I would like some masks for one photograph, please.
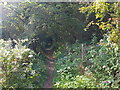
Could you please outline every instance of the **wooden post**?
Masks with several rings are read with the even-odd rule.
[[[86,44],[84,42],[82,45],[82,60],[85,60],[86,50]]]
[[[82,45],[82,54],[81,52],[82,57],[82,61],[80,62],[79,69],[81,74],[84,75],[85,73],[85,69],[83,61],[84,62],[85,61],[86,49],[86,44],[84,42]]]

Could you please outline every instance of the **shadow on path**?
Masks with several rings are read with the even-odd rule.
[[[49,51],[47,53],[48,61],[47,62],[47,66],[48,74],[47,79],[44,84],[43,88],[52,88],[53,84],[52,82],[53,78],[54,66],[54,59],[56,58],[53,58],[52,53],[53,52]]]

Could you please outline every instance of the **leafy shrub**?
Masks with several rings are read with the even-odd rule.
[[[91,75],[91,77],[89,77],[90,72],[86,72],[85,75],[82,75],[79,70],[79,66],[81,61],[82,63],[81,54],[81,44],[77,43],[73,45],[68,46],[70,45],[68,45],[66,48],[66,52],[64,53],[60,53],[64,55],[60,55],[61,57],[60,56],[56,62],[55,68],[55,72],[56,70],[54,81],[54,87],[57,88],[82,88],[97,87],[96,78],[95,80],[94,76]]]
[[[70,75],[66,75],[66,78],[63,77],[62,81],[60,78],[59,80],[61,81],[56,82],[54,85],[54,87],[61,88],[93,88],[97,87],[96,80],[94,77],[91,77],[91,78],[84,75],[81,75],[71,76],[71,73]],[[71,79],[69,78],[68,80],[67,77],[71,77]]]
[[[119,84],[118,84],[120,80],[119,75],[120,74],[119,71],[120,64],[119,63],[119,55],[118,51],[119,49],[115,47],[111,47],[107,41],[103,40],[102,42],[102,46],[101,44],[95,45],[95,43],[92,43],[92,45],[87,46],[86,51],[87,51],[85,60],[82,60],[81,57],[81,45],[82,44],[78,43],[72,45],[68,45],[67,44],[66,49],[63,53],[63,51],[58,51],[59,53],[58,55],[56,51],[56,53],[58,56],[58,58],[56,62],[55,69],[56,73],[55,74],[54,83],[54,87],[57,88],[79,88],[77,87],[84,88],[110,88],[110,87],[114,88],[118,88],[119,86]],[[82,65],[79,63],[83,62]],[[93,40],[92,42],[94,42]]]
[[[1,74],[2,78],[0,78],[1,84],[3,88],[33,88],[42,87],[43,83],[45,79],[46,71],[46,67],[43,60],[42,61],[43,57],[42,55],[37,55],[31,50],[25,46],[22,46],[22,44],[20,40],[18,41],[20,42],[15,41],[16,43],[15,47],[13,49],[12,45],[12,41],[10,40],[6,41],[2,40],[0,40],[0,60]]]
[[[107,87],[111,86],[112,87],[117,87],[117,85],[115,85],[116,75],[119,71],[120,64],[119,63],[118,50],[117,52],[115,47],[111,47],[111,46],[107,44],[103,46],[92,46],[88,52],[87,53],[87,60],[91,62],[92,64],[87,66],[93,73],[94,71],[94,73],[98,79],[101,83],[102,87],[105,85]],[[108,84],[104,84],[104,81],[108,81],[109,82]]]
[[[59,58],[69,55],[69,56],[72,55],[80,56],[81,57],[80,55],[81,51],[81,44],[77,43],[73,44],[74,45],[69,45],[67,42],[65,45],[61,45],[54,54],[57,58]],[[72,56],[71,57],[72,59]]]

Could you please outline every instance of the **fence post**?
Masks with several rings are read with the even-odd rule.
[[[86,52],[86,44],[84,43],[82,43],[82,60],[85,60]]]
[[[84,43],[82,43],[82,54],[81,52],[82,57],[82,61],[80,62],[79,69],[81,74],[84,75],[85,73],[85,69],[83,61],[84,62],[85,61],[86,49],[86,44]]]

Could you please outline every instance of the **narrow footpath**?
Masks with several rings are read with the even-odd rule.
[[[44,84],[43,88],[52,88],[53,84],[52,80],[53,82],[53,78],[54,66],[54,59],[52,55],[52,52],[49,51],[47,54],[48,59],[47,63],[48,67],[47,66],[48,74],[47,79]]]

